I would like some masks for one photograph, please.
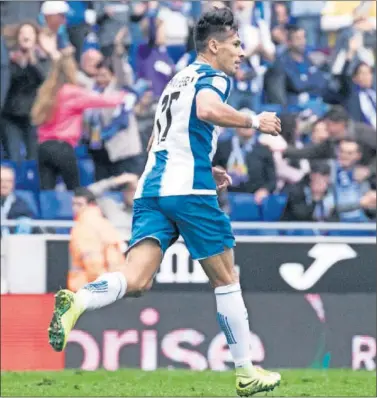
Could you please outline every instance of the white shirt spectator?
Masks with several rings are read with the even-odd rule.
[[[187,17],[178,11],[174,11],[166,7],[162,7],[158,14],[158,18],[164,23],[164,28],[166,43],[167,46],[172,45],[185,45],[189,34],[189,22]]]

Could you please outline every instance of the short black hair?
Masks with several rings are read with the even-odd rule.
[[[343,122],[347,123],[349,120],[349,116],[345,108],[340,105],[334,105],[326,114],[324,119],[329,120],[333,122]]]
[[[229,31],[238,31],[238,26],[233,13],[229,7],[220,8],[214,7],[203,14],[198,21],[195,27],[194,34],[195,45],[197,53],[201,53],[206,49],[210,38],[215,37],[221,41],[221,35]]]
[[[96,198],[92,191],[85,187],[79,187],[74,190],[74,197],[83,197],[87,200],[88,204],[96,204]]]
[[[288,40],[291,40],[292,36],[299,31],[303,30],[303,28],[298,25],[294,24],[288,24],[286,28],[287,30]]]
[[[352,77],[355,77],[358,73],[361,67],[364,66],[369,67],[367,68],[373,69],[365,62],[359,62],[354,68],[352,72]]]
[[[311,174],[316,173],[316,174],[320,174],[326,176],[330,175],[331,173],[331,168],[329,164],[325,161],[313,161],[311,164]]]

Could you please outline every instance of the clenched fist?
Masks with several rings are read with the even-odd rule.
[[[259,119],[259,126],[258,130],[263,133],[268,134],[275,136],[279,135],[281,132],[281,122],[274,112],[263,112],[256,117]]]

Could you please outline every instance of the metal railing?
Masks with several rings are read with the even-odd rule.
[[[351,223],[319,222],[238,222],[233,222],[231,227],[235,230],[306,230],[349,231],[376,231],[376,223]],[[27,224],[33,227],[50,228],[72,228],[74,221],[41,220],[29,220]],[[1,227],[14,227],[19,224],[17,220],[5,220],[0,222]],[[122,225],[115,224],[114,227],[122,227]]]

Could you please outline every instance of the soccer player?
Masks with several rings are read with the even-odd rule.
[[[195,28],[195,40],[198,56],[195,62],[181,71],[172,79],[163,92],[156,112],[153,142],[144,174],[141,178],[135,197],[134,207],[133,234],[125,263],[115,272],[104,274],[75,293],[65,290],[59,291],[56,296],[55,307],[49,331],[49,342],[56,351],[64,350],[70,332],[83,312],[107,306],[129,294],[135,295],[148,289],[166,251],[181,235],[193,259],[199,260],[213,287],[216,298],[218,322],[226,337],[235,365],[237,394],[241,396],[249,396],[259,392],[273,390],[280,382],[281,375],[253,366],[251,360],[250,334],[247,310],[244,303],[238,277],[234,265],[233,249],[235,242],[229,219],[220,209],[217,200],[217,190],[228,186],[231,182],[230,177],[222,170],[212,169],[211,162],[216,150],[218,134],[215,126],[247,128],[253,127],[266,134],[277,135],[281,132],[280,121],[274,113],[263,113],[253,118],[230,107],[226,102],[231,88],[229,76],[235,75],[244,55],[233,14],[229,8],[218,9],[214,8],[202,15]]]

